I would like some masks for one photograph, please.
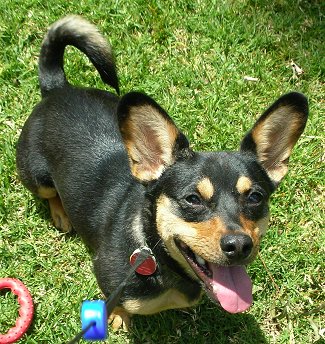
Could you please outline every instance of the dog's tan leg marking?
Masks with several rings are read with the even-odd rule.
[[[201,295],[196,299],[190,300],[181,292],[175,289],[169,289],[163,293],[158,296],[151,299],[131,299],[123,302],[123,306],[127,312],[131,314],[135,314],[148,315],[161,312],[162,311],[170,309],[183,308],[191,307],[198,302]]]
[[[131,318],[130,314],[120,307],[116,307],[113,311],[108,320],[109,324],[112,326],[113,330],[119,330],[121,329],[127,332],[129,330],[131,323]]]
[[[48,187],[40,186],[37,191],[38,196],[44,199],[48,199],[50,208],[51,215],[54,223],[54,226],[59,229],[66,233],[70,231],[71,231],[72,227],[64,209],[63,208],[61,200],[55,188],[53,187]]]
[[[55,197],[57,194],[57,192],[55,188],[40,186],[37,191],[37,193],[40,198],[49,199]]]
[[[57,194],[55,197],[51,198],[48,199],[50,208],[51,215],[54,223],[54,226],[62,231],[67,233],[71,231],[72,227],[67,215],[62,205],[61,199]]]

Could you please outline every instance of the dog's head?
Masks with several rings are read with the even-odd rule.
[[[257,254],[261,238],[266,230],[269,216],[268,205],[269,197],[287,172],[289,157],[294,146],[305,127],[308,111],[307,99],[302,95],[297,93],[287,94],[275,102],[257,121],[243,139],[238,152],[195,152],[190,149],[187,140],[164,110],[149,97],[139,93],[130,93],[122,98],[118,110],[120,128],[129,157],[132,174],[139,180],[153,185],[152,190],[156,197],[156,219],[157,231],[168,253],[188,274],[202,283],[211,298],[217,301],[228,311],[234,313],[246,310],[252,302],[251,283],[244,267],[253,260]]]

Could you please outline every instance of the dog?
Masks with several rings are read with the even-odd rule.
[[[238,152],[197,152],[190,148],[188,140],[162,107],[145,93],[131,92],[119,97],[119,85],[113,53],[109,44],[92,24],[78,16],[66,16],[51,26],[42,44],[39,62],[39,77],[42,99],[25,123],[17,145],[17,170],[21,182],[38,197],[48,200],[54,225],[66,232],[74,229],[93,253],[93,265],[98,285],[107,298],[126,277],[133,251],[146,246],[153,252],[157,266],[153,274],[145,276],[135,272],[125,287],[119,302],[112,315],[113,327],[128,326],[132,314],[148,315],[169,309],[189,307],[197,304],[204,292],[225,310],[231,313],[244,312],[252,303],[252,284],[245,268],[256,256],[269,219],[269,198],[288,171],[288,161],[293,148],[305,127],[308,114],[308,102],[304,95],[294,92],[282,96],[267,109],[243,138]],[[97,89],[74,87],[66,79],[63,63],[64,50],[67,45],[74,46],[87,55],[105,83],[115,89],[116,93]]]

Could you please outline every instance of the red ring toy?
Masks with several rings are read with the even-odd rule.
[[[0,289],[10,289],[13,294],[17,295],[20,306],[19,312],[19,316],[16,322],[15,327],[11,328],[6,334],[0,334],[0,344],[9,344],[14,343],[20,339],[26,332],[31,324],[34,312],[34,308],[32,299],[30,294],[22,282],[17,279],[9,278],[0,278]]]

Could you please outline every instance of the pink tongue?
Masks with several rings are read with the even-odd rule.
[[[251,305],[253,300],[252,295],[252,284],[244,266],[220,267],[210,263],[210,268],[213,273],[213,279],[212,283],[213,289],[213,295],[220,303],[225,310],[231,313],[238,313],[247,310]]]

